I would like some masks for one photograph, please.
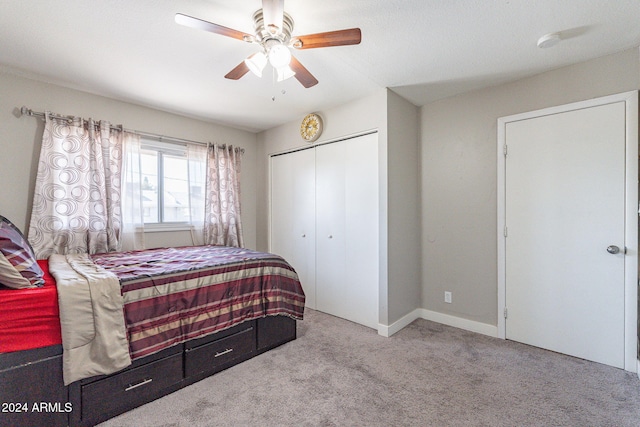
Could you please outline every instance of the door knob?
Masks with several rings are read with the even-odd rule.
[[[620,252],[620,248],[619,247],[614,245],[611,245],[606,248],[607,252],[611,254],[616,254]]]

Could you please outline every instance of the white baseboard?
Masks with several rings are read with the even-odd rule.
[[[388,326],[380,324],[378,326],[378,334],[387,337],[391,336],[405,327],[417,319],[421,318],[454,327],[493,337],[498,337],[498,329],[496,325],[491,325],[478,322],[425,309],[416,309],[397,321]]]
[[[415,310],[404,316],[400,319],[389,326],[381,324],[378,324],[378,334],[385,337],[389,337],[404,328],[417,319],[422,318],[420,313],[422,309],[415,309]]]
[[[440,313],[424,309],[423,308],[421,318],[443,324],[474,332],[493,337],[498,337],[498,330],[496,325],[492,325],[479,322],[458,317]]]

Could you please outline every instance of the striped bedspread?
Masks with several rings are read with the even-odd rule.
[[[296,273],[290,265],[279,256],[240,248],[216,246],[197,246],[193,247],[165,248],[126,252],[91,255],[93,262],[119,277],[124,301],[124,312],[131,357],[135,359],[157,352],[172,345],[228,328],[244,321],[270,315],[286,315],[298,320],[302,319],[305,297]]]

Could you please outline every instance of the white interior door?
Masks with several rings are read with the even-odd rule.
[[[283,257],[292,265],[298,274],[306,297],[305,305],[316,310],[315,245],[315,149],[308,149],[271,157],[271,230],[270,251]]]
[[[625,365],[625,102],[607,104],[510,122],[506,126],[505,217],[506,230],[505,273],[506,338],[563,353],[621,368]]]
[[[348,267],[346,262],[345,207],[345,176],[346,172],[345,145],[341,141],[331,144],[323,145],[316,148],[316,229],[317,233],[316,254],[317,306],[318,310],[344,318],[348,318],[350,307],[349,301],[345,297],[349,284],[345,275]]]
[[[345,179],[345,223],[347,267],[346,276],[348,285],[347,298],[351,301],[349,319],[377,330],[378,324],[379,256],[379,199],[377,134],[370,134],[346,141],[345,156],[347,164]]]
[[[377,134],[371,134],[316,147],[316,210],[317,226],[316,263],[317,309],[376,329],[378,324],[378,288],[379,284],[378,235],[379,224],[378,185],[378,159]]]

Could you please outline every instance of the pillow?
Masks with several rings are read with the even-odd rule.
[[[34,287],[29,280],[22,276],[13,266],[1,252],[0,255],[0,284],[13,288],[17,289],[28,288],[32,288]]]
[[[37,263],[35,257],[33,249],[16,226],[7,219],[0,215],[0,256],[0,284],[13,288],[21,289],[19,288],[39,287],[44,284],[44,273]],[[26,280],[20,280],[19,276]]]

